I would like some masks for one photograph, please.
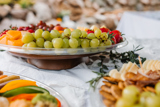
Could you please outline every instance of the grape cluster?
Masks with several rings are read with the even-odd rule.
[[[140,94],[140,90],[135,86],[131,86],[133,85],[128,86],[123,90],[122,94],[122,98],[119,99],[116,103],[116,107],[160,107],[160,83],[157,83],[155,86],[155,93],[149,92],[150,91],[145,91],[141,93]]]
[[[57,30],[46,31],[42,29],[38,29],[34,32],[36,33],[29,33],[29,32],[24,34],[22,38],[22,42],[24,43],[23,47],[31,47],[48,48],[76,48],[80,47],[84,48],[91,47],[95,48],[99,46],[107,46],[112,45],[112,43],[108,35],[110,35],[107,33],[102,33],[100,29],[95,30],[95,31],[96,32],[87,34],[87,32],[86,31],[82,31],[78,29],[76,29],[72,31],[70,29],[66,29],[62,32],[64,33],[59,33],[59,31]]]
[[[11,26],[11,30],[25,31],[27,31],[31,33],[34,33],[37,29],[41,29],[46,31],[50,31],[54,29],[54,27],[58,26],[62,26],[60,24],[54,25],[53,24],[47,25],[45,22],[41,21],[35,25],[33,24],[28,25],[30,26],[22,26],[18,27],[14,26]]]

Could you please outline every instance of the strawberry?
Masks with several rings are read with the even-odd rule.
[[[28,26],[26,27],[24,27],[23,30],[26,31],[30,29],[30,27]]]
[[[105,32],[107,33],[111,31],[107,28],[103,28],[105,27],[101,28],[100,29],[102,33]]]
[[[36,32],[32,29],[27,30],[28,32],[32,33]]]
[[[116,40],[116,41],[118,44],[121,40],[121,32],[117,30],[114,30],[108,33],[113,35],[111,36],[114,36]]]
[[[19,31],[23,31],[24,27],[20,26],[17,30]]]
[[[117,43],[115,38],[114,36],[111,40],[112,44],[113,45]]]
[[[87,34],[94,33],[94,31],[89,29],[85,32],[87,32]]]
[[[4,33],[5,35],[8,30],[4,30],[1,34],[0,32],[0,37],[4,35]]]

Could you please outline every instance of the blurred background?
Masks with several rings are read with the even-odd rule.
[[[26,26],[30,24],[35,24],[39,22],[40,20],[44,21],[48,24],[52,24],[57,25],[55,24],[59,23],[63,26],[75,28],[78,26],[89,27],[94,24],[95,25],[99,26],[106,25],[109,29],[113,30],[116,29],[119,24],[119,22],[123,15],[125,11],[133,12],[142,11],[140,12],[151,11],[155,11],[160,10],[160,0],[0,0],[0,31],[7,28],[11,25],[16,26]],[[148,16],[155,16],[159,15],[156,13],[151,15],[149,13]],[[158,16],[157,18],[158,20],[160,19]],[[120,27],[117,29],[121,29]]]

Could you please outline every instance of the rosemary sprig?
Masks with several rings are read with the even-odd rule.
[[[119,62],[123,63],[121,64],[126,63],[128,63],[130,61],[133,63],[137,63],[135,64],[139,65],[138,55],[139,56],[136,52],[141,50],[144,49],[139,46],[135,47],[133,45],[133,49],[132,51],[122,52],[124,53],[119,53],[115,50],[113,50],[109,52],[104,52],[102,56],[101,54],[100,57],[99,55],[101,62],[100,61],[97,65],[100,67],[99,72],[92,71],[98,75],[97,77],[92,79],[93,80],[91,80],[86,83],[89,83],[91,87],[95,89],[96,85],[98,84],[99,80],[105,76],[108,76],[109,72],[108,66],[104,65],[103,62],[104,64],[104,59],[107,58],[103,55],[109,55],[110,59],[114,65],[113,68],[117,69],[120,67],[116,64]],[[142,64],[146,59],[146,58],[140,57],[142,61]]]
[[[99,76],[95,78],[94,78],[86,83],[89,83],[91,87],[95,90],[96,87],[100,79],[104,77],[104,76],[108,76],[108,73],[103,73],[92,71],[92,72],[97,74]]]

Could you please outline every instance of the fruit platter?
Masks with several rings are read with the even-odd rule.
[[[26,27],[20,26],[22,27],[11,26],[10,29],[4,30],[0,35],[0,49],[5,50],[9,53],[15,56],[26,58],[28,63],[34,65],[39,68],[44,69],[52,69],[56,70],[67,69],[71,68],[77,65],[82,62],[82,58],[85,57],[93,55],[102,52],[119,48],[126,46],[128,43],[126,39],[122,35],[120,31],[116,30],[110,31],[107,27],[103,26],[99,28],[94,25],[90,28],[81,27],[77,27],[77,29],[70,28],[64,27],[58,24],[56,25],[50,24],[52,25],[47,25],[45,22],[41,21],[36,25],[31,24],[31,25]]]
[[[27,77],[8,72],[4,72],[0,71],[0,107],[69,107],[68,103],[66,101],[58,92],[47,86],[39,82],[34,80]]]
[[[130,62],[123,64],[120,70],[119,71],[116,69],[111,70],[108,75],[103,77],[101,88],[96,90],[96,95],[93,96],[93,95],[90,97],[94,97],[95,104],[92,105],[98,106],[96,105],[103,107],[160,107],[160,101],[159,103],[160,97],[160,61],[158,60],[146,60],[146,61],[142,63],[140,59],[139,57],[140,66],[135,63]]]

